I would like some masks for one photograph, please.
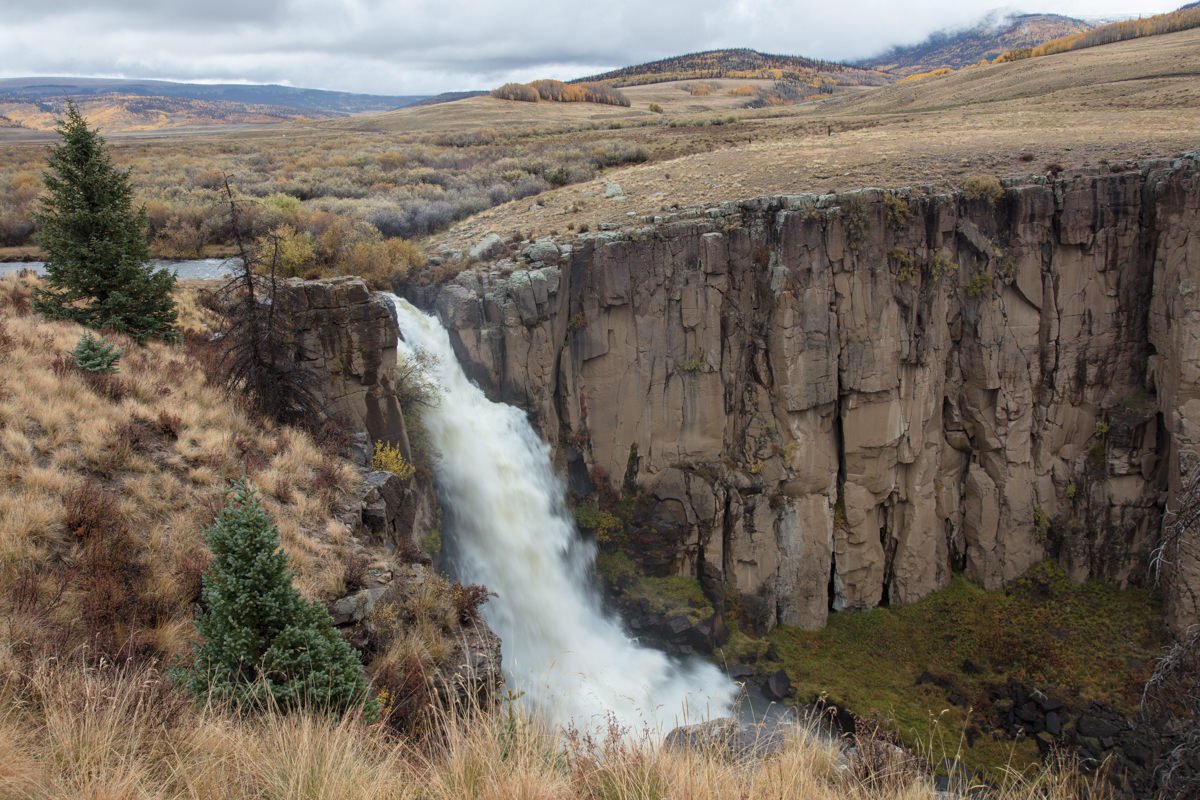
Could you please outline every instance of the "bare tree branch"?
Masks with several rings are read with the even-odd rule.
[[[264,266],[261,247],[248,243],[240,209],[227,177],[224,182],[233,237],[242,266],[218,292],[225,314],[225,326],[220,337],[221,351],[218,366],[229,391],[243,391],[261,413],[284,423],[312,425],[324,417],[316,386],[316,377],[288,349],[296,344],[289,320],[277,312],[280,245],[277,237],[269,236],[270,259]]]

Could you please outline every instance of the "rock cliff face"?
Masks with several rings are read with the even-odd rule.
[[[760,198],[620,233],[586,235],[568,247],[538,241],[520,258],[462,274],[440,291],[434,303],[474,375],[495,396],[527,406],[574,478],[637,487],[655,498],[654,523],[679,543],[669,568],[682,574],[714,571],[785,624],[820,627],[831,610],[911,602],[946,584],[955,569],[986,587],[998,587],[1049,554],[1061,559],[1073,577],[1144,583],[1166,505],[1173,502],[1200,446],[1200,173],[1195,157],[1009,186],[989,199],[986,186],[956,195],[868,190],[842,195]],[[1194,546],[1172,561],[1169,612],[1176,625],[1196,618],[1200,570]]]
[[[357,277],[308,281],[290,279],[279,287],[277,303],[289,322],[290,347],[297,361],[303,363],[320,378],[318,390],[329,414],[351,431],[367,432],[371,439],[407,444],[403,416],[392,384],[396,363],[399,332],[394,309],[383,295],[370,292],[365,282]]]

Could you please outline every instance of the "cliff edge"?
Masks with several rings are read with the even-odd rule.
[[[757,198],[669,218],[633,231],[592,233],[566,245],[543,239],[513,257],[456,276],[433,300],[469,370],[493,395],[528,407],[579,489],[601,482],[653,497],[653,523],[671,549],[666,571],[702,576],[715,571],[743,596],[756,596],[772,620],[811,628],[823,625],[829,611],[910,602],[946,585],[956,569],[987,588],[1003,585],[1049,555],[1060,560],[1074,579],[1097,578],[1120,584],[1149,582],[1165,506],[1175,507],[1200,444],[1200,166],[1194,153],[1173,161],[1105,167],[1074,175],[1003,185],[991,178],[971,179],[960,193],[866,190],[840,194]],[[1200,563],[1191,545],[1168,565],[1167,614],[1177,629],[1199,618]]]

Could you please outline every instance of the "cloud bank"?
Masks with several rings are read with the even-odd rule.
[[[551,77],[564,79],[667,56],[722,47],[752,47],[764,51],[835,60],[864,58],[896,45],[916,43],[935,30],[969,26],[997,7],[993,1],[937,0],[910,5],[887,0],[844,0],[838,3],[779,0],[608,0],[602,3],[497,0],[205,0],[54,0],[37,4],[24,0],[0,0],[0,13],[7,45],[0,76],[77,75],[271,83],[383,94],[421,94],[464,89],[488,89],[507,81]],[[1179,3],[1064,0],[1028,10],[1088,17],[1149,14],[1170,10]]]

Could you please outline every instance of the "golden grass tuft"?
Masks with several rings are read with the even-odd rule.
[[[262,800],[457,800],[468,797],[484,800],[647,800],[651,798],[823,800],[932,800],[938,795],[931,780],[916,769],[900,770],[883,779],[844,768],[837,744],[805,730],[795,730],[778,753],[757,759],[732,759],[718,749],[670,750],[612,727],[593,738],[550,730],[514,707],[435,716],[436,734],[415,745],[378,723],[369,725],[357,717],[267,713],[256,718],[194,705],[151,667],[86,666],[82,659],[41,659],[10,675],[0,687],[0,795],[13,800],[65,800],[71,798]],[[996,789],[999,800],[1072,800],[1085,796],[1088,786],[1064,772],[1045,771]]]

